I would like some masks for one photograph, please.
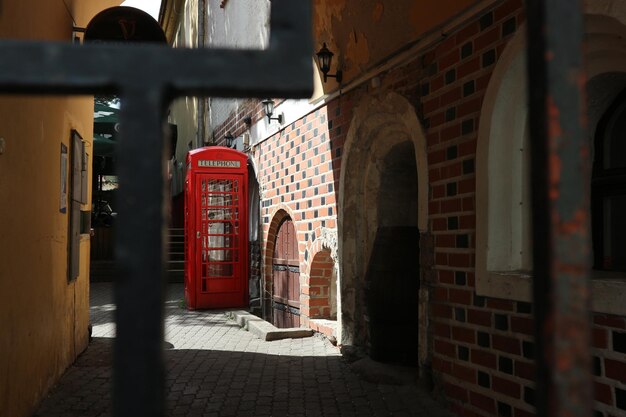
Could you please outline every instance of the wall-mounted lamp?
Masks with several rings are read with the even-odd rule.
[[[271,120],[277,120],[279,124],[283,124],[283,114],[278,114],[278,116],[273,118],[272,116],[274,112],[274,108],[275,104],[273,100],[268,98],[263,100],[262,101],[262,102],[265,114],[268,118],[268,122],[271,122]]]
[[[224,138],[226,147],[227,147],[231,148],[235,138],[231,133],[229,130],[225,135]]]
[[[331,68],[332,58],[334,55],[327,47],[324,42],[322,48],[317,52],[318,64],[324,76],[324,82],[326,82],[328,77],[336,78],[337,83],[341,83],[342,79],[342,70],[337,70],[336,74],[328,74]]]

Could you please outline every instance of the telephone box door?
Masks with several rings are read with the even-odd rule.
[[[198,174],[196,178],[196,200],[198,207],[196,214],[196,238],[195,269],[197,276],[195,284],[199,304],[214,307],[224,307],[243,305],[246,276],[242,276],[246,269],[241,267],[241,261],[246,257],[241,255],[246,249],[245,229],[247,218],[243,216],[245,200],[243,181],[243,175],[205,174]]]

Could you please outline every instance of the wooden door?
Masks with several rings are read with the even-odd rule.
[[[295,228],[292,220],[288,218],[280,225],[276,240],[273,261],[273,324],[277,327],[281,328],[296,327],[300,327],[300,305],[299,301],[300,293],[300,283],[299,266],[298,245]]]

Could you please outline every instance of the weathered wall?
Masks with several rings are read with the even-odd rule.
[[[179,24],[172,46],[194,48],[203,46],[208,48],[261,49],[267,46],[269,31],[269,1],[248,0],[226,3],[224,8],[220,7],[221,2],[190,0],[185,2],[185,6],[179,17]],[[189,150],[214,140],[218,143],[223,140],[223,133],[217,134],[213,130],[237,113],[238,108],[246,105],[249,99],[225,99],[212,97],[203,102],[194,97],[184,97],[176,100],[171,107],[170,122],[178,124],[179,138],[176,153],[177,161],[185,161],[186,154]],[[233,128],[228,130],[234,135],[238,133],[235,126],[244,122],[235,119]],[[205,10],[202,18],[202,10],[203,6]],[[202,137],[197,137],[198,131]],[[192,148],[188,146],[192,141]]]
[[[69,10],[74,20],[75,26],[85,28],[94,15],[101,11],[111,7],[119,6],[124,0],[70,0],[66,1]]]
[[[221,2],[207,2],[206,36],[205,41],[207,47],[235,49],[263,49],[267,47],[269,39],[269,24],[270,0],[242,0],[225,2],[224,8],[220,7]],[[209,98],[206,116],[208,127],[218,127],[234,114],[236,116],[238,108],[245,105],[250,99],[231,99]],[[213,129],[209,128],[207,134],[213,136]],[[216,134],[214,139],[221,140]],[[235,135],[235,131],[230,132]]]
[[[83,237],[80,243],[80,275],[76,281],[67,283],[68,214],[60,213],[60,143],[70,146],[70,129],[76,129],[87,143],[87,153],[92,151],[93,98],[0,96],[0,136],[5,140],[5,148],[0,157],[0,292],[4,296],[0,308],[0,415],[15,417],[30,415],[42,397],[88,343],[89,303],[88,291],[89,236]],[[72,33],[72,19],[62,1],[4,1],[0,13],[0,38],[45,39],[70,41]],[[76,23],[83,26],[93,14],[94,2],[84,2]]]
[[[342,0],[336,1],[314,0],[314,38],[316,42],[315,49],[318,50],[324,42],[335,55],[331,73],[335,72],[337,64],[344,72],[344,84],[381,62],[400,49],[418,39],[425,33],[440,25],[475,2],[471,0],[420,1],[406,0],[385,1],[379,0]],[[332,89],[336,84],[333,78],[326,87]]]

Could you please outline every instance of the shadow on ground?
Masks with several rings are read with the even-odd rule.
[[[450,416],[429,395],[407,380],[401,381],[402,385],[392,385],[367,381],[352,370],[347,362],[339,356],[296,356],[230,351],[192,349],[164,350],[167,373],[165,384],[167,415],[180,416],[388,416],[410,415],[435,417]],[[42,405],[34,417],[73,417],[110,416],[112,347],[114,339],[94,338],[87,349],[66,373]]]

